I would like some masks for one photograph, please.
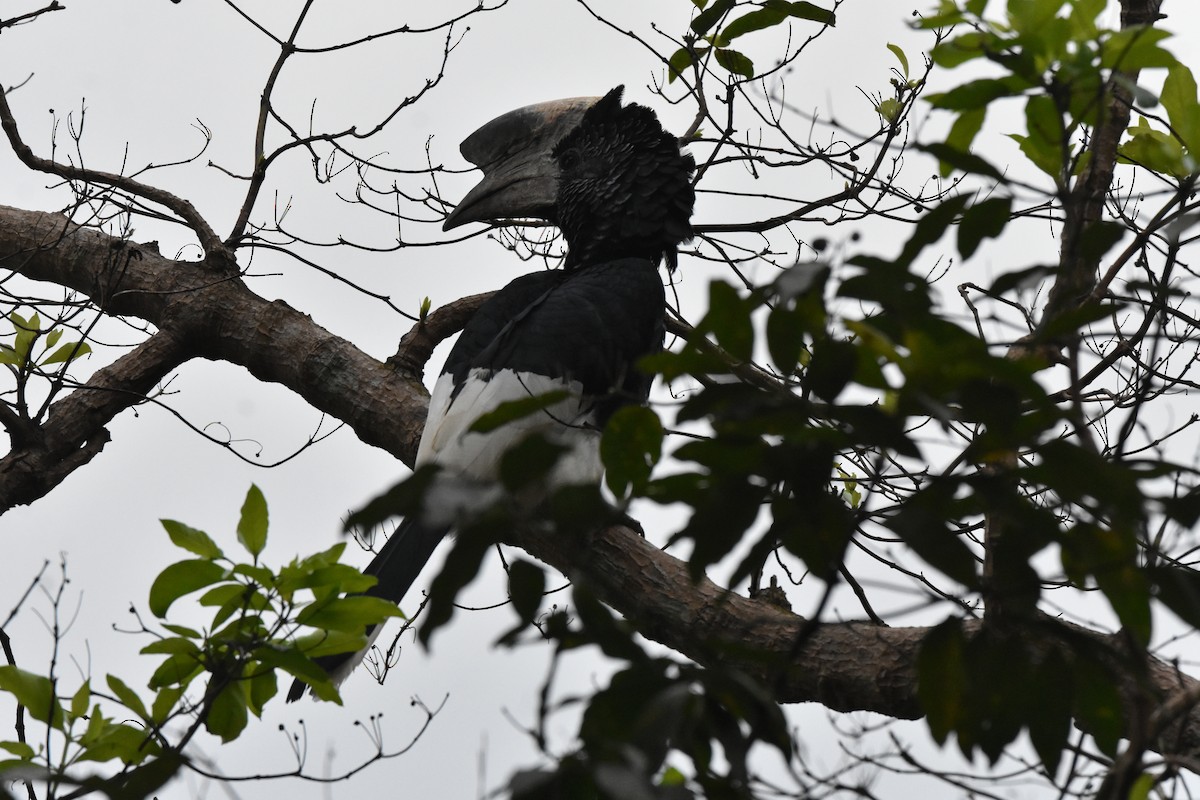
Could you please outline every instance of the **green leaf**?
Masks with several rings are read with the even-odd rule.
[[[86,680],[79,688],[72,698],[70,706],[70,714],[72,718],[77,719],[86,714],[90,703],[90,683]]]
[[[250,678],[250,694],[248,706],[249,711],[261,719],[262,711],[266,703],[278,693],[278,684],[275,670],[260,670]]]
[[[553,406],[571,396],[567,390],[554,390],[544,393],[501,403],[494,409],[481,415],[469,428],[469,432],[489,433],[513,421],[524,419]]]
[[[222,551],[211,538],[204,532],[173,520],[163,519],[160,522],[175,545],[205,559],[217,559],[223,557]]]
[[[698,36],[704,36],[735,4],[735,0],[717,0],[711,6],[700,13],[691,23],[691,30]]]
[[[904,104],[899,99],[894,98],[886,98],[876,105],[875,109],[882,119],[889,124],[893,124],[896,122],[904,108]]]
[[[93,351],[86,342],[68,342],[41,360],[40,365],[43,366],[75,360]],[[54,331],[49,338],[58,338],[53,335],[62,331]]]
[[[786,9],[789,16],[816,22],[831,26],[836,25],[836,17],[834,12],[823,8],[809,2],[786,2],[782,0],[766,0],[765,5],[770,8]]]
[[[361,632],[365,627],[377,624],[393,617],[402,616],[395,604],[380,597],[360,596],[334,598],[324,603],[314,604],[307,607],[297,615],[297,623],[320,629],[356,633]]]
[[[981,78],[960,85],[946,92],[930,94],[925,98],[934,108],[963,111],[976,111],[984,109],[996,99],[1020,95],[1029,88],[1029,82],[1016,76],[1008,76],[1003,78]]]
[[[1171,66],[1168,72],[1161,95],[1161,101],[1168,114],[1172,129],[1188,149],[1194,160],[1200,153],[1200,104],[1197,99],[1197,85],[1191,70],[1183,64]]]
[[[969,207],[963,215],[958,234],[958,247],[965,260],[974,254],[982,240],[999,236],[1011,218],[1012,199],[1008,197],[995,197],[984,200]]]
[[[33,747],[26,742],[12,741],[0,741],[0,748],[24,760],[29,761],[33,759],[36,753]]]
[[[716,60],[719,64],[732,73],[748,78],[753,78],[755,73],[754,64],[750,58],[738,51],[727,48],[718,48],[715,53]]]
[[[237,528],[238,539],[252,556],[256,559],[265,547],[268,533],[268,511],[265,499],[261,491],[257,486],[252,484],[247,493],[241,512]]]
[[[180,637],[171,637],[157,640],[143,647],[139,652],[143,654],[157,654],[161,655],[180,654],[190,655],[198,660],[201,654],[200,647],[192,640]]]
[[[745,34],[777,25],[787,18],[787,13],[767,6],[748,13],[732,21],[721,30],[720,42],[724,45]]]
[[[148,683],[148,687],[156,691],[164,687],[176,685],[186,687],[203,669],[203,665],[190,655],[184,654],[175,654],[169,656],[162,662],[152,675]]]
[[[1133,137],[1121,145],[1119,153],[1122,161],[1139,165],[1154,172],[1181,177],[1190,173],[1190,166],[1185,162],[1182,144],[1174,137],[1166,133],[1153,129],[1144,117],[1127,130]]]
[[[668,60],[669,73],[668,82],[674,82],[677,78],[682,77],[687,69],[702,58],[709,52],[710,48],[706,47],[689,47],[685,46],[678,49]]]
[[[1148,800],[1151,791],[1157,783],[1157,779],[1155,775],[1147,772],[1142,772],[1135,780],[1129,791],[1128,800]]]
[[[831,26],[835,24],[835,16],[833,12],[821,8],[809,2],[786,2],[786,0],[767,0],[761,7],[732,21],[721,30],[719,42],[723,45],[744,34],[778,25],[789,18],[805,19]]]
[[[953,579],[968,587],[977,586],[977,562],[974,554],[964,543],[960,534],[949,525],[948,521],[957,517],[954,507],[954,487],[951,483],[931,482],[927,487],[912,496],[901,507],[892,522],[892,528],[921,558]]]
[[[606,483],[618,498],[623,498],[631,488],[636,493],[641,493],[649,480],[652,469],[660,459],[664,434],[661,422],[653,411],[643,406],[627,406],[618,410],[607,423],[600,444],[600,455],[606,471],[605,475]]]
[[[151,710],[151,719],[157,725],[163,725],[175,711],[177,706],[185,691],[182,686],[169,686],[160,689],[153,700]]]
[[[1113,33],[1103,44],[1101,54],[1101,66],[1106,69],[1117,69],[1130,71],[1151,68],[1168,68],[1176,66],[1179,62],[1170,52],[1161,47],[1161,42],[1172,35],[1169,31],[1145,26],[1133,26]]]
[[[972,31],[945,40],[930,51],[930,57],[934,64],[948,70],[985,55],[987,49],[996,45],[996,38],[993,34],[983,31]],[[963,20],[961,13],[947,17],[924,17],[917,27],[928,30],[960,24]]]
[[[240,681],[236,681],[223,689],[213,701],[205,720],[206,729],[212,734],[219,737],[223,742],[227,743],[237,738],[246,726],[248,721],[246,692]]]
[[[133,725],[115,723],[100,718],[98,706],[93,712],[93,718],[101,721],[97,726],[89,726],[87,733],[79,742],[85,747],[79,757],[80,761],[103,762],[118,759],[128,764],[136,764],[159,754],[160,749],[157,743],[149,739],[149,734],[143,729]]]
[[[954,121],[943,145],[960,153],[969,155],[974,139],[981,129],[986,117],[987,107],[963,110]],[[945,161],[941,161],[939,165],[939,174],[943,177],[948,176],[953,169],[953,165]]]
[[[159,618],[163,618],[174,601],[187,594],[224,579],[228,573],[219,565],[206,559],[184,560],[170,565],[155,578],[150,590],[148,603],[151,611]]]
[[[144,720],[151,719],[142,700],[123,680],[116,676],[109,674],[106,678],[107,685],[124,706]]]
[[[23,670],[11,665],[2,665],[0,669],[0,689],[12,695],[18,703],[24,706],[33,718],[60,730],[63,723],[63,710],[54,692],[52,683],[48,678]]]
[[[901,66],[901,73],[906,80],[909,78],[910,72],[909,62],[906,55],[901,47],[893,43],[889,43],[885,46],[896,56]]]

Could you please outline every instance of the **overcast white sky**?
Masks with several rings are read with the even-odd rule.
[[[110,630],[129,626],[128,605],[143,604],[153,575],[178,557],[156,520],[170,516],[206,530],[232,551],[237,510],[251,481],[262,487],[272,510],[268,560],[278,563],[334,542],[342,515],[400,478],[402,467],[343,430],[282,467],[261,470],[204,440],[162,409],[147,406],[112,423],[113,440],[100,457],[41,502],[0,517],[0,539],[7,554],[0,577],[0,619],[44,560],[65,556],[72,583],[66,597],[75,621],[63,651],[96,675],[147,670],[126,656],[145,642]],[[24,137],[39,154],[48,155],[52,120],[87,107],[84,153],[88,165],[110,171],[185,158],[201,145],[196,118],[213,132],[212,146],[200,163],[150,173],[147,179],[190,199],[219,231],[228,230],[242,197],[241,184],[204,165],[209,159],[234,172],[248,172],[258,95],[276,53],[268,40],[224,3],[210,0],[64,0],[68,9],[2,35],[0,79],[8,86],[30,79],[11,99]],[[493,651],[488,645],[510,623],[511,611],[467,613],[437,637],[429,654],[411,645],[383,688],[359,672],[344,686],[345,708],[276,702],[243,740],[224,748],[209,740],[200,745],[229,775],[283,772],[296,766],[280,726],[306,737],[308,772],[336,774],[354,765],[374,748],[356,721],[381,712],[385,750],[400,747],[422,721],[409,698],[446,707],[412,752],[329,788],[297,781],[235,786],[238,796],[342,797],[371,791],[406,797],[473,797],[500,786],[515,767],[536,763],[532,743],[509,718],[532,724],[537,684],[548,663],[545,650]],[[595,22],[582,6],[562,0],[514,0],[501,11],[473,18],[435,93],[396,120],[384,144],[394,164],[420,167],[429,135],[433,162],[462,167],[456,144],[479,125],[511,107],[557,97],[597,94],[623,82],[628,99],[655,104],[645,85],[662,69],[640,45]],[[303,125],[315,99],[314,122],[332,129],[369,122],[436,72],[440,38],[394,37],[352,52],[297,58],[284,70],[276,100]],[[805,107],[833,108],[840,119],[863,130],[874,125],[874,112],[858,90],[884,91],[894,61],[885,44],[899,42],[915,64],[924,40],[906,28],[912,10],[926,4],[850,0],[840,9],[839,30],[802,60],[790,80],[789,96]],[[194,424],[237,441],[236,449],[253,461],[274,462],[300,447],[321,418],[279,387],[260,385],[230,365],[195,362],[180,369],[166,401]],[[319,254],[320,263],[414,310],[425,295],[435,304],[494,288],[530,267],[484,240],[443,248],[415,248],[384,256],[333,250]],[[287,301],[379,358],[387,357],[410,325],[394,312],[294,263],[262,256],[253,264],[255,291]],[[294,196],[287,224],[318,240],[345,237],[385,246],[396,234],[387,222],[314,191],[306,162],[298,157],[279,164],[274,177],[281,209]],[[300,42],[314,47],[429,17],[454,3],[364,1],[320,3]],[[671,33],[684,31],[693,6],[686,0],[595,0],[595,8],[654,41],[647,14]],[[53,209],[66,203],[43,176],[29,174],[3,147],[0,157],[0,205]],[[39,598],[10,630],[20,664],[36,671],[46,661],[50,640],[33,610],[49,607]],[[825,712],[793,709],[791,713],[818,762],[835,765],[838,753],[824,744]],[[241,7],[280,36],[286,36],[299,1],[256,0]],[[1175,52],[1195,52],[1200,13],[1189,0],[1167,0],[1171,29],[1191,33]],[[694,315],[702,309],[705,279],[685,263],[681,288],[682,308]],[[583,689],[603,681],[604,665],[576,656],[563,682]],[[135,240],[159,239],[167,256],[186,244],[177,231],[139,221]],[[503,598],[501,573],[494,561],[470,600],[488,606]],[[189,780],[163,796],[213,796],[224,791]],[[691,121],[687,109],[656,106],[667,126],[680,131]],[[474,178],[460,175],[442,182],[447,197],[459,198]],[[405,227],[416,242],[443,239],[436,225]],[[555,724],[558,747],[568,747],[575,720],[565,716]],[[638,513],[653,532],[672,521],[654,508]],[[706,199],[696,220],[713,221],[723,210]],[[914,741],[928,741],[920,724],[906,727]],[[901,793],[937,790],[907,782]],[[0,14],[28,10],[9,0]],[[273,198],[265,194],[258,213],[266,216]]]

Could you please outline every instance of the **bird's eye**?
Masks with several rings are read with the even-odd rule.
[[[564,152],[560,155],[559,160],[561,167],[566,170],[570,170],[578,167],[581,161],[581,157],[577,150],[572,149]]]

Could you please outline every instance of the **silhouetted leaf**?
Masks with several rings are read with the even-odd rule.
[[[717,23],[724,14],[734,7],[736,0],[715,0],[711,6],[704,10],[691,21],[691,29],[697,36],[703,36]]]
[[[950,618],[930,629],[922,640],[917,660],[918,696],[933,738],[940,744],[944,744],[949,734],[955,731],[964,719],[966,712],[965,700],[968,689],[965,652],[966,642],[961,629],[961,620]]]
[[[815,395],[832,403],[855,375],[858,354],[857,349],[851,342],[833,339],[824,339],[814,345],[811,360],[805,372],[804,385]]]
[[[537,615],[545,589],[545,573],[543,569],[524,559],[516,559],[510,564],[508,572],[508,592],[513,604],[514,609],[522,620],[528,622],[533,620]]]
[[[978,174],[1001,181],[1005,180],[1001,171],[984,159],[957,146],[945,143],[932,143],[917,146],[918,150],[928,153],[938,159],[942,164],[969,174]],[[947,170],[944,174],[949,174]]]
[[[626,406],[615,413],[606,424],[600,445],[600,453],[605,469],[606,483],[617,498],[624,498],[630,489],[639,494],[643,491],[653,468],[661,456],[664,432],[658,416],[651,409],[641,406]]]
[[[984,238],[996,238],[1001,234],[1011,217],[1012,199],[1008,197],[997,197],[984,200],[969,207],[963,215],[958,234],[958,248],[964,258],[971,258]]]
[[[744,54],[738,51],[727,48],[719,48],[714,52],[717,62],[732,73],[740,75],[746,78],[754,78],[755,70],[752,60]]]

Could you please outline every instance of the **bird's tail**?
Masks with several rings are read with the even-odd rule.
[[[438,544],[446,534],[449,528],[428,526],[415,519],[405,519],[385,543],[379,552],[366,568],[363,574],[375,576],[378,582],[363,594],[382,598],[398,604],[416,579]],[[378,635],[382,627],[377,625],[367,630],[369,639],[365,647],[357,652],[318,657],[316,661],[329,674],[335,685],[340,684],[360,662]],[[297,678],[288,693],[287,702],[298,700],[304,693],[307,685]]]

